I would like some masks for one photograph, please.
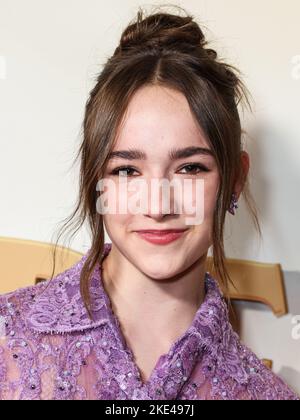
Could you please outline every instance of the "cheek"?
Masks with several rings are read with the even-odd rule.
[[[214,212],[216,204],[218,189],[218,173],[213,173],[201,180],[202,182],[198,184],[199,186],[194,182],[192,190],[188,199],[189,203],[195,211],[199,214],[203,212],[203,220],[204,222],[211,218]]]
[[[130,221],[132,216],[128,210],[128,201],[133,193],[128,191],[123,180],[117,182],[111,179],[110,178],[110,183],[106,185],[104,190],[101,194],[101,200],[99,197],[99,206],[102,210],[103,219],[107,232],[118,232],[120,229],[120,227],[125,228]]]
[[[106,230],[111,239],[115,237],[122,236],[127,229],[131,224],[131,215],[129,214],[105,214],[107,215],[103,215],[103,221]]]
[[[99,196],[99,205],[104,209],[104,214],[115,215],[119,214],[123,215],[129,212],[130,207],[131,209],[130,203],[134,203],[138,201],[136,197],[143,196],[143,190],[144,192],[143,184],[130,180],[126,180],[126,177],[121,177],[119,181],[108,177],[104,187],[102,187],[101,198]]]
[[[216,204],[219,186],[219,177],[217,172],[206,179],[204,186],[204,219],[203,224],[195,227],[195,232],[198,237],[199,245],[198,243],[199,248],[209,248],[212,244],[212,234],[213,220]]]
[[[216,176],[209,179],[209,181],[205,184],[204,193],[204,197],[205,217],[207,218],[211,218],[213,214],[216,204],[219,184],[218,183],[218,177]]]

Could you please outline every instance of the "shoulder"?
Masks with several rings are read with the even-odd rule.
[[[19,377],[19,372],[14,363],[14,352],[15,348],[14,339],[19,343],[31,341],[29,331],[26,326],[26,314],[33,303],[34,297],[42,291],[46,286],[45,282],[38,285],[26,287],[0,296],[0,400],[12,397],[13,393],[10,384],[9,377]]]
[[[48,281],[16,290],[0,296],[0,400],[7,399],[32,399],[39,398],[42,387],[40,380],[41,376],[45,370],[49,370],[49,361],[53,356],[51,372],[58,375],[58,356],[63,357],[66,347],[66,343],[70,341],[70,335],[49,334],[49,328],[64,320],[63,315],[68,319],[70,310],[78,307],[77,299],[80,294],[80,273],[85,256],[80,261]],[[46,381],[51,381],[48,375]]]
[[[259,400],[279,400],[300,399],[288,386],[282,379],[265,366],[261,360],[242,342],[238,334],[234,331],[229,319],[229,314],[228,307],[219,288],[217,281],[208,275],[207,287],[207,298],[202,307],[201,314],[198,318],[202,338],[206,337],[205,349],[206,349],[202,364],[204,375],[210,378],[212,399],[238,400],[242,399]]]
[[[20,328],[24,334],[29,324],[30,313],[32,312],[39,302],[48,303],[50,305],[53,300],[61,300],[63,292],[66,301],[69,297],[70,291],[74,293],[80,291],[80,270],[86,257],[87,256],[83,256],[82,259],[71,267],[56,275],[53,279],[34,285],[18,289],[12,292],[6,294],[0,295],[0,324],[2,335],[5,328],[6,335],[9,334],[14,335]],[[46,313],[46,305],[45,307],[45,315]]]
[[[221,395],[231,397],[231,399],[264,400],[299,400],[299,396],[288,386],[282,378],[265,366],[261,359],[243,343],[241,342],[240,338],[236,333],[232,331],[229,346],[222,353],[219,362],[218,376],[222,379],[219,383],[222,383]]]
[[[32,326],[32,313],[35,313],[40,322],[47,322],[50,315],[52,316],[53,308],[47,309],[47,305],[53,306],[54,300],[57,304],[57,307],[62,304],[62,300],[66,294],[66,289],[79,290],[77,272],[79,262],[70,268],[57,275],[51,280],[45,282],[19,289],[6,294],[0,295],[0,400],[5,399],[13,399],[21,396],[24,390],[31,389],[22,385],[34,379],[33,376],[38,374],[35,372],[29,375],[28,366],[37,363],[38,358],[44,357],[42,350],[44,341],[45,341],[49,347],[52,341],[51,337],[44,334],[38,334]],[[11,381],[13,377],[17,381]],[[39,378],[35,378],[37,382]]]
[[[24,328],[24,321],[28,312],[34,303],[37,296],[43,292],[47,286],[48,282],[44,282],[37,285],[34,285],[23,288],[18,289],[12,292],[6,294],[0,295],[0,333],[2,338],[7,335],[13,335],[15,330],[19,328]]]
[[[239,342],[239,352],[242,365],[248,375],[248,382],[246,388],[246,395],[248,395],[249,399],[262,400],[298,400],[299,398],[295,393],[280,376],[276,375],[272,370],[265,366],[261,359],[245,345]]]
[[[91,297],[91,308],[93,317],[90,318],[81,295],[80,285],[81,281],[81,272],[89,253],[85,253],[80,260],[71,267],[45,283],[20,289],[8,294],[0,296],[0,317],[6,326],[6,333],[14,336],[34,333],[63,334],[80,331],[100,325],[105,321],[105,311],[100,310],[105,304],[105,296],[100,287],[100,265],[98,262],[90,279],[89,289]],[[109,246],[108,244],[103,252],[108,252]]]

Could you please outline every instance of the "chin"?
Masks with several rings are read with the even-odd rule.
[[[155,280],[162,280],[171,278],[175,276],[181,271],[180,267],[174,267],[174,259],[172,258],[169,262],[165,259],[161,261],[162,262],[156,260],[155,264],[153,263],[149,263],[149,260],[147,260],[147,263],[142,266],[139,266],[139,269],[146,275],[150,278],[154,279]]]

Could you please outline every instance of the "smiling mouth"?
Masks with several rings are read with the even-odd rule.
[[[185,231],[188,229],[169,229],[165,230],[140,230],[135,232],[142,233],[147,233],[159,235],[159,234],[164,235],[162,234],[175,233],[180,233]]]
[[[148,230],[136,231],[137,234],[145,240],[151,243],[159,245],[165,245],[174,241],[182,237],[183,235],[188,229],[183,229],[179,230]]]

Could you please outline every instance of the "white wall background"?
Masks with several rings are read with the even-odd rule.
[[[118,42],[121,31],[134,16],[138,6],[151,4],[132,0],[112,0],[108,2],[100,0],[0,0],[0,188],[1,192],[0,221],[0,236],[18,237],[50,242],[59,221],[70,214],[76,199],[78,168],[70,169],[80,140],[80,131],[86,99],[101,66],[110,55]],[[220,56],[240,68],[255,101],[254,115],[244,115],[244,126],[253,138],[245,145],[251,156],[251,185],[258,208],[264,236],[263,242],[259,242],[242,201],[237,217],[228,219],[226,229],[227,257],[249,259],[266,262],[280,262],[284,271],[289,303],[290,314],[277,320],[270,311],[261,305],[243,303],[239,305],[245,332],[242,338],[259,356],[274,359],[274,370],[279,373],[300,393],[300,341],[292,338],[292,317],[300,313],[300,242],[299,238],[300,132],[299,112],[300,104],[300,2],[296,0],[254,0],[250,1],[228,0],[188,0],[173,3],[184,7],[205,25],[204,31]],[[73,248],[84,252],[89,246],[88,234],[84,231],[73,241]],[[153,0],[152,4],[162,4]]]

